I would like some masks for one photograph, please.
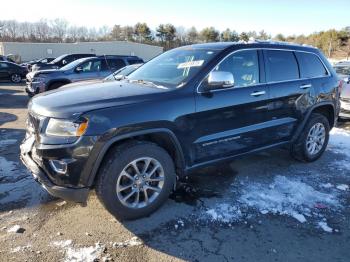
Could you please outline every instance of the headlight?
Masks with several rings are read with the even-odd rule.
[[[78,137],[84,134],[88,126],[88,121],[84,119],[84,121],[78,122],[78,123],[66,120],[63,120],[51,118],[47,126],[46,130],[46,134],[49,135],[53,136],[70,137],[74,137],[72,136]]]

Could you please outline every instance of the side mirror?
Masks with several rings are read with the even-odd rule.
[[[67,64],[67,61],[66,60],[62,60],[62,64],[65,65]]]
[[[78,73],[79,73],[83,71],[83,68],[79,66],[74,70]]]
[[[209,89],[214,88],[226,88],[233,87],[234,85],[234,78],[232,73],[224,71],[214,71],[210,73],[208,79],[208,85]]]
[[[115,80],[119,81],[124,79],[125,77],[126,76],[120,74],[115,76]]]

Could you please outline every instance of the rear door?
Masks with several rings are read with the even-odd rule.
[[[277,123],[271,131],[271,143],[276,143],[286,141],[290,139],[298,123],[302,117],[303,111],[307,109],[311,102],[312,96],[314,92],[311,79],[301,79],[297,58],[293,50],[277,50],[269,49],[264,51],[266,75],[266,80],[268,84],[270,95],[270,100],[268,114],[269,120],[273,120]]]
[[[201,91],[207,82],[207,78],[203,81],[196,94],[195,128],[191,138],[193,142],[192,147],[194,162],[205,162],[217,159],[224,158],[246,152],[266,145],[268,134],[264,131],[268,128],[267,117],[268,90],[261,73],[262,59],[260,51],[254,49],[248,50],[237,51],[230,55],[217,65],[214,70],[229,72],[233,74],[235,83],[234,87],[214,90],[207,93]]]

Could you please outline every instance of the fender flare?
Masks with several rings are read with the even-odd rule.
[[[106,142],[102,147],[97,157],[89,175],[87,179],[87,186],[91,187],[92,186],[100,166],[106,154],[113,144],[119,141],[126,139],[130,139],[137,136],[146,135],[157,133],[163,133],[168,134],[173,144],[180,159],[181,165],[185,169],[185,160],[182,148],[179,141],[174,133],[170,130],[166,128],[155,128],[153,129],[149,129],[138,131],[132,132],[127,134],[119,135],[113,137]]]
[[[314,105],[308,110],[303,120],[299,125],[293,136],[291,141],[292,143],[296,141],[303,130],[309,119],[314,110],[320,107],[327,105],[327,106],[331,106],[333,109],[334,121],[336,121],[336,113],[334,104],[332,102],[328,102],[324,101],[325,102],[321,102]]]

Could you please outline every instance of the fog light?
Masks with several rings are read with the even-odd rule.
[[[69,163],[74,161],[75,160],[67,159],[63,159],[61,160],[50,160],[49,163],[52,169],[57,173],[62,174],[66,174],[67,172],[67,166]]]

